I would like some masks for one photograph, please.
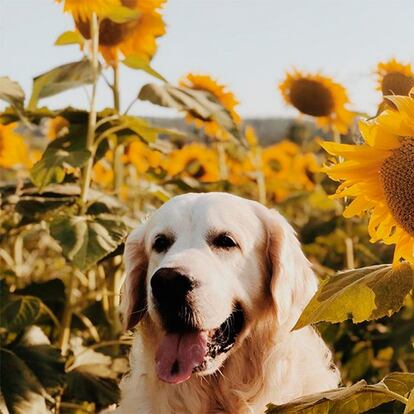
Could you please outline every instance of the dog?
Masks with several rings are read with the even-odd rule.
[[[340,379],[338,370],[332,361],[331,352],[317,332],[310,326],[292,331],[301,313],[317,289],[317,280],[292,228],[280,214],[256,202],[225,193],[192,193],[172,198],[128,236],[124,254],[126,274],[121,301],[121,307],[125,328],[136,331],[130,354],[130,371],[121,382],[121,399],[116,414],[158,414],[263,413],[268,403],[282,404],[307,394],[319,392],[337,387]]]

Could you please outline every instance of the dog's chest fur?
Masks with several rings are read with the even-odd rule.
[[[290,333],[274,335],[277,339],[269,337],[269,332],[275,332],[266,321],[252,330],[239,349],[235,350],[225,363],[220,372],[210,376],[202,377],[194,376],[184,383],[177,385],[166,384],[159,381],[154,372],[154,339],[145,334],[145,326],[136,337],[130,354],[131,372],[121,383],[122,400],[116,414],[204,414],[219,413],[238,414],[263,413],[268,402],[281,404],[303,395],[338,387],[339,375],[331,360],[331,353],[317,333],[309,327]]]

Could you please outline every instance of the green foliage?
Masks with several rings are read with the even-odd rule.
[[[116,250],[126,236],[128,228],[122,220],[115,216],[107,214],[101,214],[96,216],[73,216],[67,215],[60,217],[56,217],[50,224],[50,232],[53,238],[58,241],[62,249],[64,256],[75,266],[82,270],[86,270],[110,253]]]
[[[23,90],[20,85],[16,82],[7,77],[0,77],[0,99],[16,107],[22,107],[24,102],[25,95]]]
[[[414,268],[407,262],[394,267],[387,265],[381,265],[358,269],[340,273],[324,281],[319,288],[316,294],[305,309],[295,327],[297,329],[313,323],[324,321],[335,322],[341,322],[350,318],[356,323],[379,318],[397,312],[403,304],[405,298],[413,288],[414,282]]]
[[[94,78],[93,75],[93,70],[89,60],[84,59],[79,61],[66,64],[57,67],[45,73],[34,78],[32,93],[28,106],[32,110],[36,108],[39,99],[52,96],[67,90],[75,88],[83,85],[92,83]]]
[[[147,59],[137,55],[130,55],[123,60],[123,64],[133,69],[140,70],[141,70],[158,79],[162,81],[167,82],[167,81],[160,73],[153,69]]]
[[[12,414],[40,414],[47,413],[46,400],[46,392],[39,380],[22,359],[9,350],[1,348],[0,352],[2,364],[1,365],[1,373],[2,381],[1,388],[6,408]]]
[[[289,403],[277,406],[270,403],[265,414],[356,414],[365,412],[385,403],[396,400],[404,402],[405,397],[391,386],[395,380],[394,374],[391,374],[375,385],[367,385],[366,381],[361,381],[351,386],[328,391],[299,398]],[[409,386],[413,384],[414,374],[399,374],[398,383]],[[397,390],[401,390],[400,385]],[[388,381],[390,376],[392,380]]]
[[[188,111],[194,116],[202,120],[214,120],[234,135],[237,136],[237,127],[229,113],[218,101],[211,93],[199,90],[195,90],[185,87],[174,86],[167,83],[161,85],[157,84],[150,84],[144,85],[138,95],[139,99],[153,103],[158,105],[175,109],[181,111]]]
[[[75,151],[70,152],[64,149],[48,148],[43,155],[41,160],[34,165],[31,172],[31,177],[34,184],[41,190],[50,183],[62,183],[66,175],[65,168],[70,167],[81,167],[86,164],[91,155],[89,151],[85,150]]]
[[[63,33],[55,40],[55,45],[59,46],[66,45],[77,44],[81,46],[83,46],[85,42],[84,39],[80,33],[76,31],[67,31]]]

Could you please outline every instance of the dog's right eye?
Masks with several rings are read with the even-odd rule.
[[[224,233],[217,235],[212,241],[213,246],[217,248],[224,249],[230,249],[238,246],[235,240],[229,235],[225,233]]]
[[[165,235],[161,234],[158,234],[155,239],[152,248],[158,253],[166,252],[173,243],[173,240],[169,237]]]

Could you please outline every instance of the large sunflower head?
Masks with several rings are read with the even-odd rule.
[[[303,114],[315,117],[316,121],[319,126],[331,129],[339,133],[346,133],[352,123],[353,117],[353,113],[347,110],[346,107],[349,102],[346,90],[343,86],[326,77],[319,74],[306,74],[295,70],[291,73],[287,73],[286,78],[279,84],[279,88],[285,101],[296,108]]]
[[[202,182],[211,182],[218,181],[220,177],[218,162],[218,158],[216,152],[202,144],[192,143],[178,150],[172,152],[169,157],[165,160],[164,167],[170,176],[175,176],[179,175],[192,178]]]
[[[394,262],[398,262],[402,258],[414,263],[414,104],[414,99],[410,96],[395,96],[386,98],[393,103],[395,109],[387,109],[372,120],[360,122],[360,127],[365,143],[361,145],[351,145],[323,142],[324,149],[333,155],[344,157],[344,162],[327,166],[324,169],[333,180],[342,181],[334,197],[350,197],[354,199],[344,211],[344,216],[349,217],[362,214],[367,211],[371,213],[368,230],[373,242],[382,240],[387,244],[395,244]]]
[[[120,4],[137,12],[137,17],[124,23],[116,23],[107,18],[101,19],[99,27],[99,38],[100,50],[107,63],[114,65],[118,61],[120,52],[125,57],[133,55],[148,60],[152,58],[157,49],[157,44],[156,39],[165,34],[165,24],[159,11],[167,0],[119,0]],[[90,26],[89,19],[76,18],[74,14],[75,23],[77,28],[86,39],[90,39]]]
[[[224,85],[219,83],[208,75],[198,75],[190,73],[180,80],[180,85],[191,89],[205,91],[211,93],[228,112],[236,125],[240,124],[241,120],[236,108],[239,103],[232,92]],[[203,128],[206,134],[211,137],[221,140],[227,140],[229,135],[226,130],[213,120],[202,120],[193,116],[190,112],[186,116],[187,121],[195,124],[197,128]]]

